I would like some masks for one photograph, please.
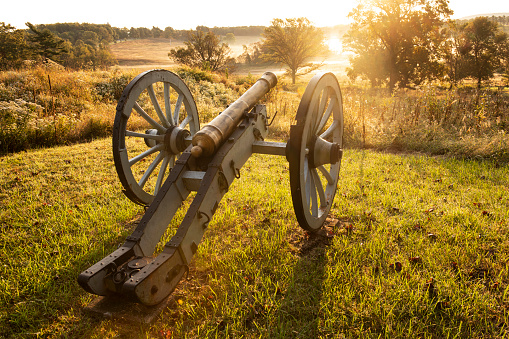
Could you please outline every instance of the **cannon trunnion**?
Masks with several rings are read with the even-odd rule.
[[[308,85],[298,108],[295,125],[291,126],[289,142],[285,143],[263,141],[268,131],[267,107],[256,103],[277,84],[277,77],[268,71],[243,95],[207,125],[200,130],[196,106],[190,91],[178,76],[166,70],[153,70],[138,75],[125,89],[117,107],[113,137],[113,152],[116,168],[126,196],[136,203],[149,206],[135,230],[118,249],[80,274],[77,281],[86,291],[99,295],[124,295],[126,299],[135,300],[145,305],[156,305],[167,297],[186,273],[193,256],[220,201],[234,180],[240,177],[240,170],[253,153],[284,156],[289,160],[291,192],[296,216],[301,227],[312,232],[321,228],[331,207],[336,191],[342,154],[343,116],[341,92],[335,76],[330,73],[318,73]],[[192,192],[196,193],[176,233],[157,256],[153,253],[178,209]],[[151,127],[141,132],[140,121]]]

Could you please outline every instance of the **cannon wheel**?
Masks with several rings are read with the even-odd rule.
[[[129,83],[123,92],[117,106],[113,132],[113,155],[116,169],[126,196],[134,202],[143,205],[149,205],[153,200],[179,155],[185,148],[184,139],[195,134],[200,128],[196,105],[191,93],[180,77],[170,71],[162,70],[150,70],[139,75]]]
[[[330,210],[336,191],[341,161],[343,132],[343,117],[342,98],[340,88],[336,78],[332,73],[321,73],[314,76],[306,88],[298,108],[296,118],[296,124],[291,126],[287,152],[289,164],[290,180],[292,199],[297,219],[301,227],[308,231],[313,232],[321,228]],[[337,156],[322,153],[326,150],[331,154],[331,149],[336,149]],[[322,161],[314,160],[321,157]],[[316,145],[322,145],[318,149]]]

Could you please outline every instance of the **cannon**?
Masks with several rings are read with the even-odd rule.
[[[290,136],[287,143],[265,141],[269,124],[266,106],[257,103],[277,84],[277,77],[268,71],[238,99],[201,129],[196,104],[189,89],[181,78],[168,70],[152,70],[140,74],[129,83],[118,102],[113,132],[113,155],[115,166],[126,196],[134,202],[146,206],[145,212],[134,231],[119,248],[80,274],[77,281],[88,292],[102,296],[113,294],[146,305],[156,305],[168,297],[189,269],[189,265],[220,201],[234,180],[240,177],[241,168],[253,153],[287,157],[288,161],[292,201],[299,226],[310,232],[315,232],[322,227],[329,212],[337,189],[343,146],[343,115],[341,91],[336,77],[331,73],[320,73],[314,76],[307,86],[297,110],[295,124],[290,127]],[[175,233],[163,247],[160,242],[177,211],[189,198],[188,208]]]

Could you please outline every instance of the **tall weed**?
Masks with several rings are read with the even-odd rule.
[[[0,153],[16,152],[24,149],[50,146],[87,140],[108,135],[112,125],[114,116],[116,101],[129,79],[131,73],[99,72],[69,72],[42,67],[15,72],[0,72]]]
[[[345,123],[345,142],[347,146],[372,148],[384,150],[407,151],[417,151],[434,154],[447,154],[465,157],[497,158],[503,161],[509,161],[509,156],[507,146],[509,142],[508,130],[509,118],[509,94],[500,91],[460,89],[456,91],[441,90],[435,87],[430,87],[416,91],[400,91],[392,95],[382,90],[370,90],[346,87],[343,92]]]
[[[503,91],[481,90],[465,87],[450,91],[431,86],[417,90],[401,90],[391,95],[385,89],[370,89],[342,85],[345,127],[344,142],[346,147],[360,147],[396,151],[416,151],[431,154],[447,154],[464,157],[496,158],[508,162],[509,94]],[[24,149],[83,141],[109,135],[112,128],[117,101],[125,87],[136,74],[132,71],[91,72],[87,71],[69,72],[40,67],[35,69],[0,73],[0,153],[16,152]],[[190,89],[196,102],[201,124],[207,123],[234,101],[252,85],[257,78],[252,75],[225,78],[214,74],[188,68],[175,69]],[[286,141],[304,90],[307,84],[289,85],[281,77],[277,86],[259,103],[265,103],[270,117],[277,115],[270,129],[269,138]],[[131,128],[136,129],[143,128],[144,121],[140,118]]]

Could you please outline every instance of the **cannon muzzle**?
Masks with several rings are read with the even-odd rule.
[[[192,156],[197,158],[203,156],[208,156],[213,155],[222,144],[232,133],[240,122],[241,122],[245,112],[249,111],[257,102],[277,84],[277,78],[275,74],[270,72],[265,72],[261,78],[238,99],[225,110],[199,131],[193,136],[192,141],[193,146],[191,152]]]

